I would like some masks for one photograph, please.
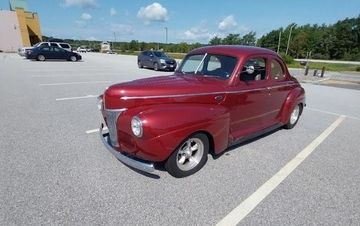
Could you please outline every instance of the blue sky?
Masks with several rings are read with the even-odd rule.
[[[339,20],[360,15],[360,0],[273,0],[269,1],[263,0],[180,0],[161,0],[155,1],[133,0],[27,0],[29,10],[38,12],[42,29],[44,35],[59,38],[65,38],[114,41],[114,32],[118,41],[126,41],[135,40],[144,41],[165,42],[165,27],[168,27],[168,38],[169,42],[177,43],[181,41],[207,43],[210,38],[216,35],[222,37],[230,33],[238,33],[242,35],[250,31],[255,31],[258,37],[274,29],[286,26],[293,22],[300,25],[319,23],[332,24]],[[0,8],[9,9],[8,0],[0,0]]]

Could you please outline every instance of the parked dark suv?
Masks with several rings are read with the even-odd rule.
[[[157,71],[160,70],[167,70],[174,71],[176,68],[177,64],[175,60],[167,55],[167,54],[161,51],[154,51],[151,50],[147,51],[142,51],[138,56],[138,67],[141,68],[145,67],[152,68]]]

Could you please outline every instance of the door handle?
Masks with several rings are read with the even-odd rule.
[[[272,88],[268,87],[267,86],[266,91],[270,96],[271,92],[271,89]]]
[[[223,100],[223,96],[221,95],[217,95],[219,96],[215,96],[215,100],[218,102],[222,101]]]

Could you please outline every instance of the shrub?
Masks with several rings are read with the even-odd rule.
[[[357,66],[355,70],[359,72],[360,72],[360,66]]]
[[[283,59],[286,64],[290,64],[294,62],[294,61],[293,57],[289,56],[290,55],[281,54],[281,55]]]

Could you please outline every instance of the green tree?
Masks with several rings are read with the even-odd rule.
[[[240,34],[229,34],[229,35],[225,37],[222,41],[223,44],[228,45],[237,45],[241,44],[241,41]]]
[[[241,38],[241,39],[240,43],[243,45],[255,46],[256,42],[256,33],[254,32],[250,32],[246,34]]]
[[[209,42],[210,45],[221,45],[222,43],[222,39],[217,36],[216,36],[212,38]]]

